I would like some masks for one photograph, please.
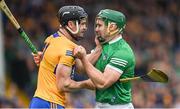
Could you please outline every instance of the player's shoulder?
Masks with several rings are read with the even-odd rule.
[[[45,39],[45,43],[49,43],[52,39],[57,39],[55,38],[60,39],[58,38],[62,39],[59,37],[62,37],[62,33],[61,35],[58,31],[50,35]]]
[[[124,59],[128,61],[130,60],[134,60],[135,57],[133,52],[131,48],[127,47],[129,48],[124,47],[126,48],[122,48],[117,50],[116,51],[112,56],[113,57],[121,59]]]
[[[61,36],[57,33],[59,32],[56,32],[50,35],[45,39],[45,43],[48,43],[54,38],[60,37]]]

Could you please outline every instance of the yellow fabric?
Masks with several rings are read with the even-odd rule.
[[[34,97],[39,97],[43,99],[60,105],[65,106],[65,94],[58,91],[56,84],[56,80],[55,71],[57,64],[63,64],[72,67],[72,66],[74,63],[74,59],[71,54],[71,53],[73,53],[68,51],[73,51],[74,47],[77,46],[77,45],[58,32],[57,32],[55,36],[60,35],[57,37],[52,36],[54,35],[49,36],[45,41],[46,47],[44,48],[42,61],[41,61],[38,74],[38,82],[36,91]]]

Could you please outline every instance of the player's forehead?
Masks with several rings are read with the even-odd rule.
[[[103,24],[104,23],[103,19],[99,18],[96,18],[95,23],[98,24]]]
[[[80,23],[87,23],[87,18],[84,18],[80,20]]]

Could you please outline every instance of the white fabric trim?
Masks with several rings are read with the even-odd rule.
[[[127,65],[128,64],[121,61],[113,60],[109,61],[113,63],[114,61],[114,63],[118,63],[123,65]]]
[[[111,60],[117,60],[122,61],[126,63],[128,63],[128,61],[122,59],[116,58],[111,58]]]
[[[117,71],[121,74],[123,74],[123,71],[122,70],[115,67],[109,64],[105,66],[108,67]]]
[[[125,67],[125,65],[115,62],[110,62],[112,63],[120,66]]]
[[[114,43],[120,40],[121,38],[122,40],[122,35],[119,36],[119,37],[113,40],[109,41],[109,45],[110,44]]]

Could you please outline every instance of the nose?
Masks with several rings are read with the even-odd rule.
[[[87,25],[83,25],[83,30],[87,31],[85,30],[87,30]]]
[[[99,30],[98,26],[95,27],[95,32],[98,32]]]
[[[87,25],[86,26],[85,24],[84,29],[87,30]]]

